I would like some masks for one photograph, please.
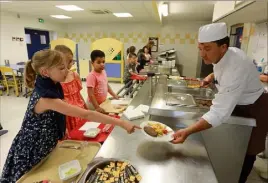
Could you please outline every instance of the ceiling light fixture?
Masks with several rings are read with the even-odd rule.
[[[50,15],[51,17],[59,19],[71,19],[72,17],[67,16],[63,15]]]
[[[12,1],[10,1],[0,1],[0,3],[8,3]]]
[[[122,18],[129,17],[134,17],[129,13],[113,13],[113,15],[116,15],[114,16]]]
[[[66,11],[82,11],[85,10],[75,5],[56,5],[56,7],[62,9]]]
[[[168,11],[168,5],[169,4],[165,3],[161,5],[160,10],[163,16],[166,16],[164,17],[168,16],[169,12]]]

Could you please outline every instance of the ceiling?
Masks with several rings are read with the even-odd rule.
[[[266,1],[256,1],[251,4],[247,6],[244,7],[238,11],[233,12],[233,13],[218,20],[218,22],[228,22],[229,25],[234,25],[239,23],[254,22],[260,23],[261,22],[267,22],[267,18],[268,16],[267,12],[268,8],[268,2]]]
[[[169,11],[170,15],[165,19],[176,20],[182,20],[201,21],[212,21],[213,12],[214,8],[214,5],[216,1],[170,1],[169,4]]]
[[[40,1],[17,1],[19,0],[8,3],[1,3],[0,5],[1,11],[5,11],[9,12],[18,13],[22,15],[28,15],[37,18],[41,18],[55,22],[68,23],[81,23],[100,22],[104,23],[113,22],[159,22],[159,18],[153,7],[152,1],[132,1],[128,0],[122,1],[42,1],[42,4]],[[212,1],[207,2],[197,1],[169,1],[169,10],[170,14],[168,17],[164,17],[162,21],[169,20],[176,21],[180,20],[187,21],[212,21],[213,8],[214,4]],[[71,12],[65,11],[55,7],[55,5],[76,5],[84,9],[84,11],[75,12]],[[130,18],[119,18],[115,17],[112,13],[118,13],[121,12],[126,12],[130,13],[134,16]],[[108,10],[112,12],[111,14],[97,15],[92,13],[90,10]],[[72,17],[72,19],[64,20],[55,19],[50,17],[50,15],[60,15],[58,14]]]

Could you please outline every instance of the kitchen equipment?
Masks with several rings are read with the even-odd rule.
[[[166,93],[165,95],[166,101],[166,105],[177,106],[183,106],[192,107],[196,106],[196,103],[192,95],[188,94],[178,93]]]
[[[142,123],[141,122],[140,127],[143,129],[141,129],[144,135],[151,139],[151,140],[161,142],[169,142],[173,140],[174,138],[173,139],[174,132],[171,128],[164,124],[159,122],[153,121],[146,121]],[[148,134],[144,131],[144,127],[147,126],[149,126],[149,123],[155,123],[165,126],[167,131],[168,131],[168,133],[163,135],[164,136],[153,137]]]
[[[65,181],[74,177],[75,177],[81,173],[82,169],[78,160],[74,160],[69,162],[68,162],[59,166],[59,176],[62,181]]]

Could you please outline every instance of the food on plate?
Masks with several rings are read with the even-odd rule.
[[[168,132],[165,125],[158,123],[154,122],[150,122],[149,121],[148,126],[154,129],[157,134],[157,137],[160,137],[167,134]]]
[[[200,88],[200,84],[190,84],[186,86],[189,88]]]
[[[95,172],[91,175],[86,183],[138,183],[140,182],[142,178],[141,177],[137,171],[132,165],[127,162],[124,162],[118,161],[116,162],[111,162],[103,168],[102,169],[98,168],[97,168]]]
[[[149,126],[145,126],[144,129],[145,132],[149,135],[153,137],[157,137],[158,135],[158,133],[154,130],[155,129]]]

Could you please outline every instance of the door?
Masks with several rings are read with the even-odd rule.
[[[243,27],[239,27],[237,28],[236,29],[236,42],[235,47],[240,48],[241,48],[242,39],[243,33]]]
[[[35,52],[45,49],[49,48],[49,41],[50,43],[49,37],[49,33],[48,31],[44,31],[31,29],[25,29],[26,41],[28,54],[28,58],[31,59]]]

